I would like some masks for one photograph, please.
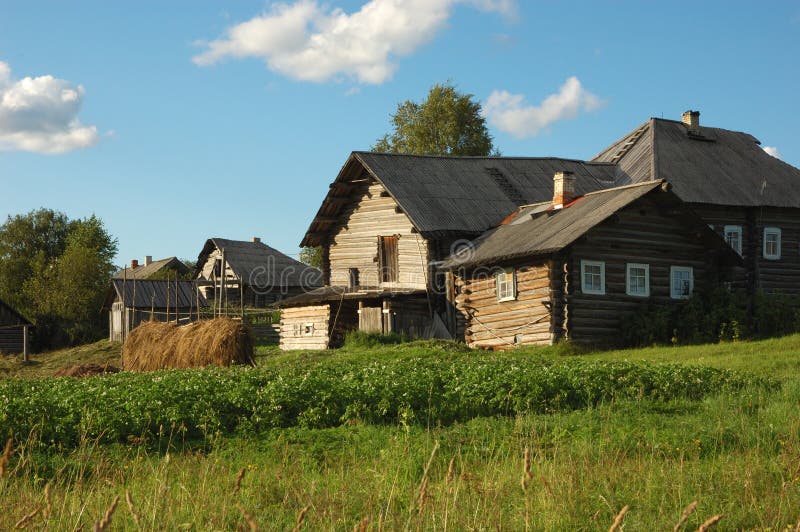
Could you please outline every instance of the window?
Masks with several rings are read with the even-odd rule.
[[[649,274],[649,264],[644,264],[627,263],[626,271],[626,293],[632,296],[647,297],[650,295]]]
[[[581,280],[582,292],[586,294],[597,294],[601,295],[605,294],[605,262],[595,261],[581,260]]]
[[[724,237],[727,243],[741,256],[742,254],[742,227],[735,225],[725,225],[724,228]]]
[[[499,301],[507,301],[516,299],[516,273],[513,268],[509,268],[497,273],[495,277],[496,281],[497,299]]]
[[[348,286],[351,288],[357,287],[359,284],[359,272],[358,268],[348,268]]]
[[[671,288],[671,297],[674,299],[687,299],[693,294],[693,268],[691,267],[672,266],[670,270]]]
[[[311,323],[305,323],[303,326],[303,335],[306,336],[313,336],[314,332],[314,324],[313,322]]]
[[[293,326],[293,334],[295,337],[300,336],[302,335],[303,329],[303,325],[300,323],[294,323]]]
[[[763,248],[763,257],[770,260],[777,260],[781,258],[781,229],[774,227],[767,227],[764,229]]]
[[[398,281],[398,272],[399,268],[398,261],[398,236],[378,236],[379,244],[379,258],[380,278],[382,282],[394,283]]]

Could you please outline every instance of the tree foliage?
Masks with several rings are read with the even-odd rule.
[[[65,214],[48,209],[39,209],[23,215],[10,216],[0,228],[0,297],[36,323],[34,337],[37,348],[49,348],[93,340],[103,335],[107,319],[100,311],[114,268],[112,262],[117,250],[117,241],[108,234],[101,220],[95,216],[83,219],[69,220]]]
[[[318,247],[303,247],[300,252],[299,257],[300,262],[320,269],[322,268],[322,248],[317,246]]]
[[[443,84],[436,84],[430,89],[426,100],[420,103],[409,100],[399,104],[396,111],[392,116],[393,132],[384,136],[372,147],[372,151],[424,155],[477,156],[500,155],[493,147],[493,140],[487,129],[485,120],[481,115],[481,105],[473,100],[473,95],[459,92],[453,84],[448,82]]]

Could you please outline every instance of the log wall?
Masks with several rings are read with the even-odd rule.
[[[339,216],[337,226],[332,229],[327,252],[327,265],[329,272],[326,276],[334,286],[349,286],[351,267],[358,270],[359,285],[426,289],[428,273],[428,245],[425,239],[415,232],[412,223],[380,184],[373,182],[362,184],[354,189],[348,205]],[[398,235],[398,256],[399,274],[397,283],[381,283],[379,273],[378,250],[378,236]]]
[[[713,227],[719,234],[724,235],[724,225],[738,225],[742,227],[742,248],[745,267],[737,274],[735,284],[736,288],[745,288],[751,293],[760,290],[800,296],[800,210],[796,209],[768,207],[752,208],[699,204],[693,204],[692,208]],[[777,260],[766,259],[763,255],[763,236],[765,227],[776,227],[781,229],[781,258]]]
[[[456,275],[456,307],[460,316],[458,327],[459,333],[463,332],[466,343],[471,347],[507,349],[526,344],[543,344],[548,345],[552,342],[550,312],[544,303],[550,304],[550,271],[547,263],[541,261],[537,263],[516,265],[517,298],[513,300],[498,302],[495,276],[487,270],[474,271],[468,279]]]
[[[565,278],[570,288],[565,307],[567,335],[575,342],[612,343],[616,340],[623,317],[636,311],[644,301],[675,302],[670,296],[670,266],[692,266],[695,292],[709,288],[717,282],[718,272],[715,260],[695,229],[685,226],[679,211],[662,210],[652,199],[644,199],[617,213],[614,218],[595,227],[571,247],[567,265],[568,271]],[[605,279],[606,291],[604,295],[584,294],[581,289],[580,260],[604,261],[605,265]],[[649,265],[650,297],[630,296],[626,294],[626,263],[641,263]]]
[[[304,349],[311,350],[328,349],[330,341],[329,329],[331,317],[331,304],[322,305],[284,308],[281,312],[280,345],[281,350],[291,350]],[[305,328],[307,324],[313,324],[313,332],[307,335]]]

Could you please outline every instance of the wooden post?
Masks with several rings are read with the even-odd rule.
[[[241,278],[239,279],[240,295],[240,305],[241,319],[243,323],[244,321],[244,295],[243,284]]]
[[[169,273],[167,273],[166,288],[166,315],[165,322],[169,322],[170,318],[170,301],[169,278]]]
[[[23,362],[25,363],[29,362],[29,325],[23,325]]]
[[[179,281],[178,277],[179,277],[178,273],[176,270],[175,287],[175,299],[176,305],[175,303],[176,311],[176,325],[179,325],[180,309],[179,292]]]
[[[127,323],[128,318],[127,315],[127,310],[125,298],[126,291],[127,271],[127,266],[125,266],[123,270],[123,280],[122,301],[121,322],[122,332],[121,330],[122,342],[124,343],[126,339]]]
[[[135,324],[136,320],[136,278],[134,274],[133,283],[133,293],[132,314],[133,314],[132,323]]]
[[[227,303],[227,301],[222,301],[227,299],[226,288],[226,255],[224,247],[221,252],[221,266],[220,271],[221,275],[220,288],[220,316],[222,316],[223,308],[223,303]],[[225,305],[225,312],[227,316],[227,305]]]
[[[200,321],[200,307],[199,292],[199,288],[197,280],[195,278],[194,284],[196,295],[197,318],[197,321]]]

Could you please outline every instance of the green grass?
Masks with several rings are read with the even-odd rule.
[[[45,508],[44,485],[52,485],[52,513],[32,519],[34,528],[89,529],[117,495],[123,498],[112,520],[113,529],[236,529],[246,526],[237,503],[254,516],[261,530],[291,530],[301,510],[308,506],[303,525],[307,530],[351,530],[366,516],[371,530],[410,529],[607,530],[619,509],[629,504],[625,530],[670,530],[690,501],[699,502],[685,529],[694,530],[710,515],[724,513],[719,530],[760,529],[783,530],[800,519],[800,334],[773,340],[576,354],[570,347],[527,349],[499,355],[522,360],[561,362],[576,356],[591,362],[622,361],[689,364],[733,369],[780,380],[780,389],[755,386],[734,393],[709,390],[702,400],[677,399],[668,401],[631,397],[577,410],[512,416],[480,417],[446,426],[395,423],[375,426],[355,419],[348,425],[321,429],[296,427],[272,430],[257,435],[213,436],[206,441],[159,440],[109,445],[86,439],[77,449],[57,453],[36,446],[36,435],[24,435],[12,458],[10,475],[0,480],[0,529],[11,528],[17,520],[38,507]],[[282,353],[263,347],[257,362],[266,369],[317,367],[434,357],[456,361],[483,357],[440,342],[416,342],[368,348],[351,346],[338,351]],[[524,448],[530,448],[533,472],[525,491],[521,488]],[[124,500],[125,491],[132,493],[140,528]],[[236,494],[234,481],[241,468],[247,471]]]
[[[36,378],[51,377],[56,370],[73,365],[90,364],[109,364],[116,367],[121,367],[121,343],[111,342],[107,340],[102,340],[91,344],[49,352],[31,355],[29,363],[24,363],[21,355],[0,355],[0,379],[9,377],[20,378]]]

